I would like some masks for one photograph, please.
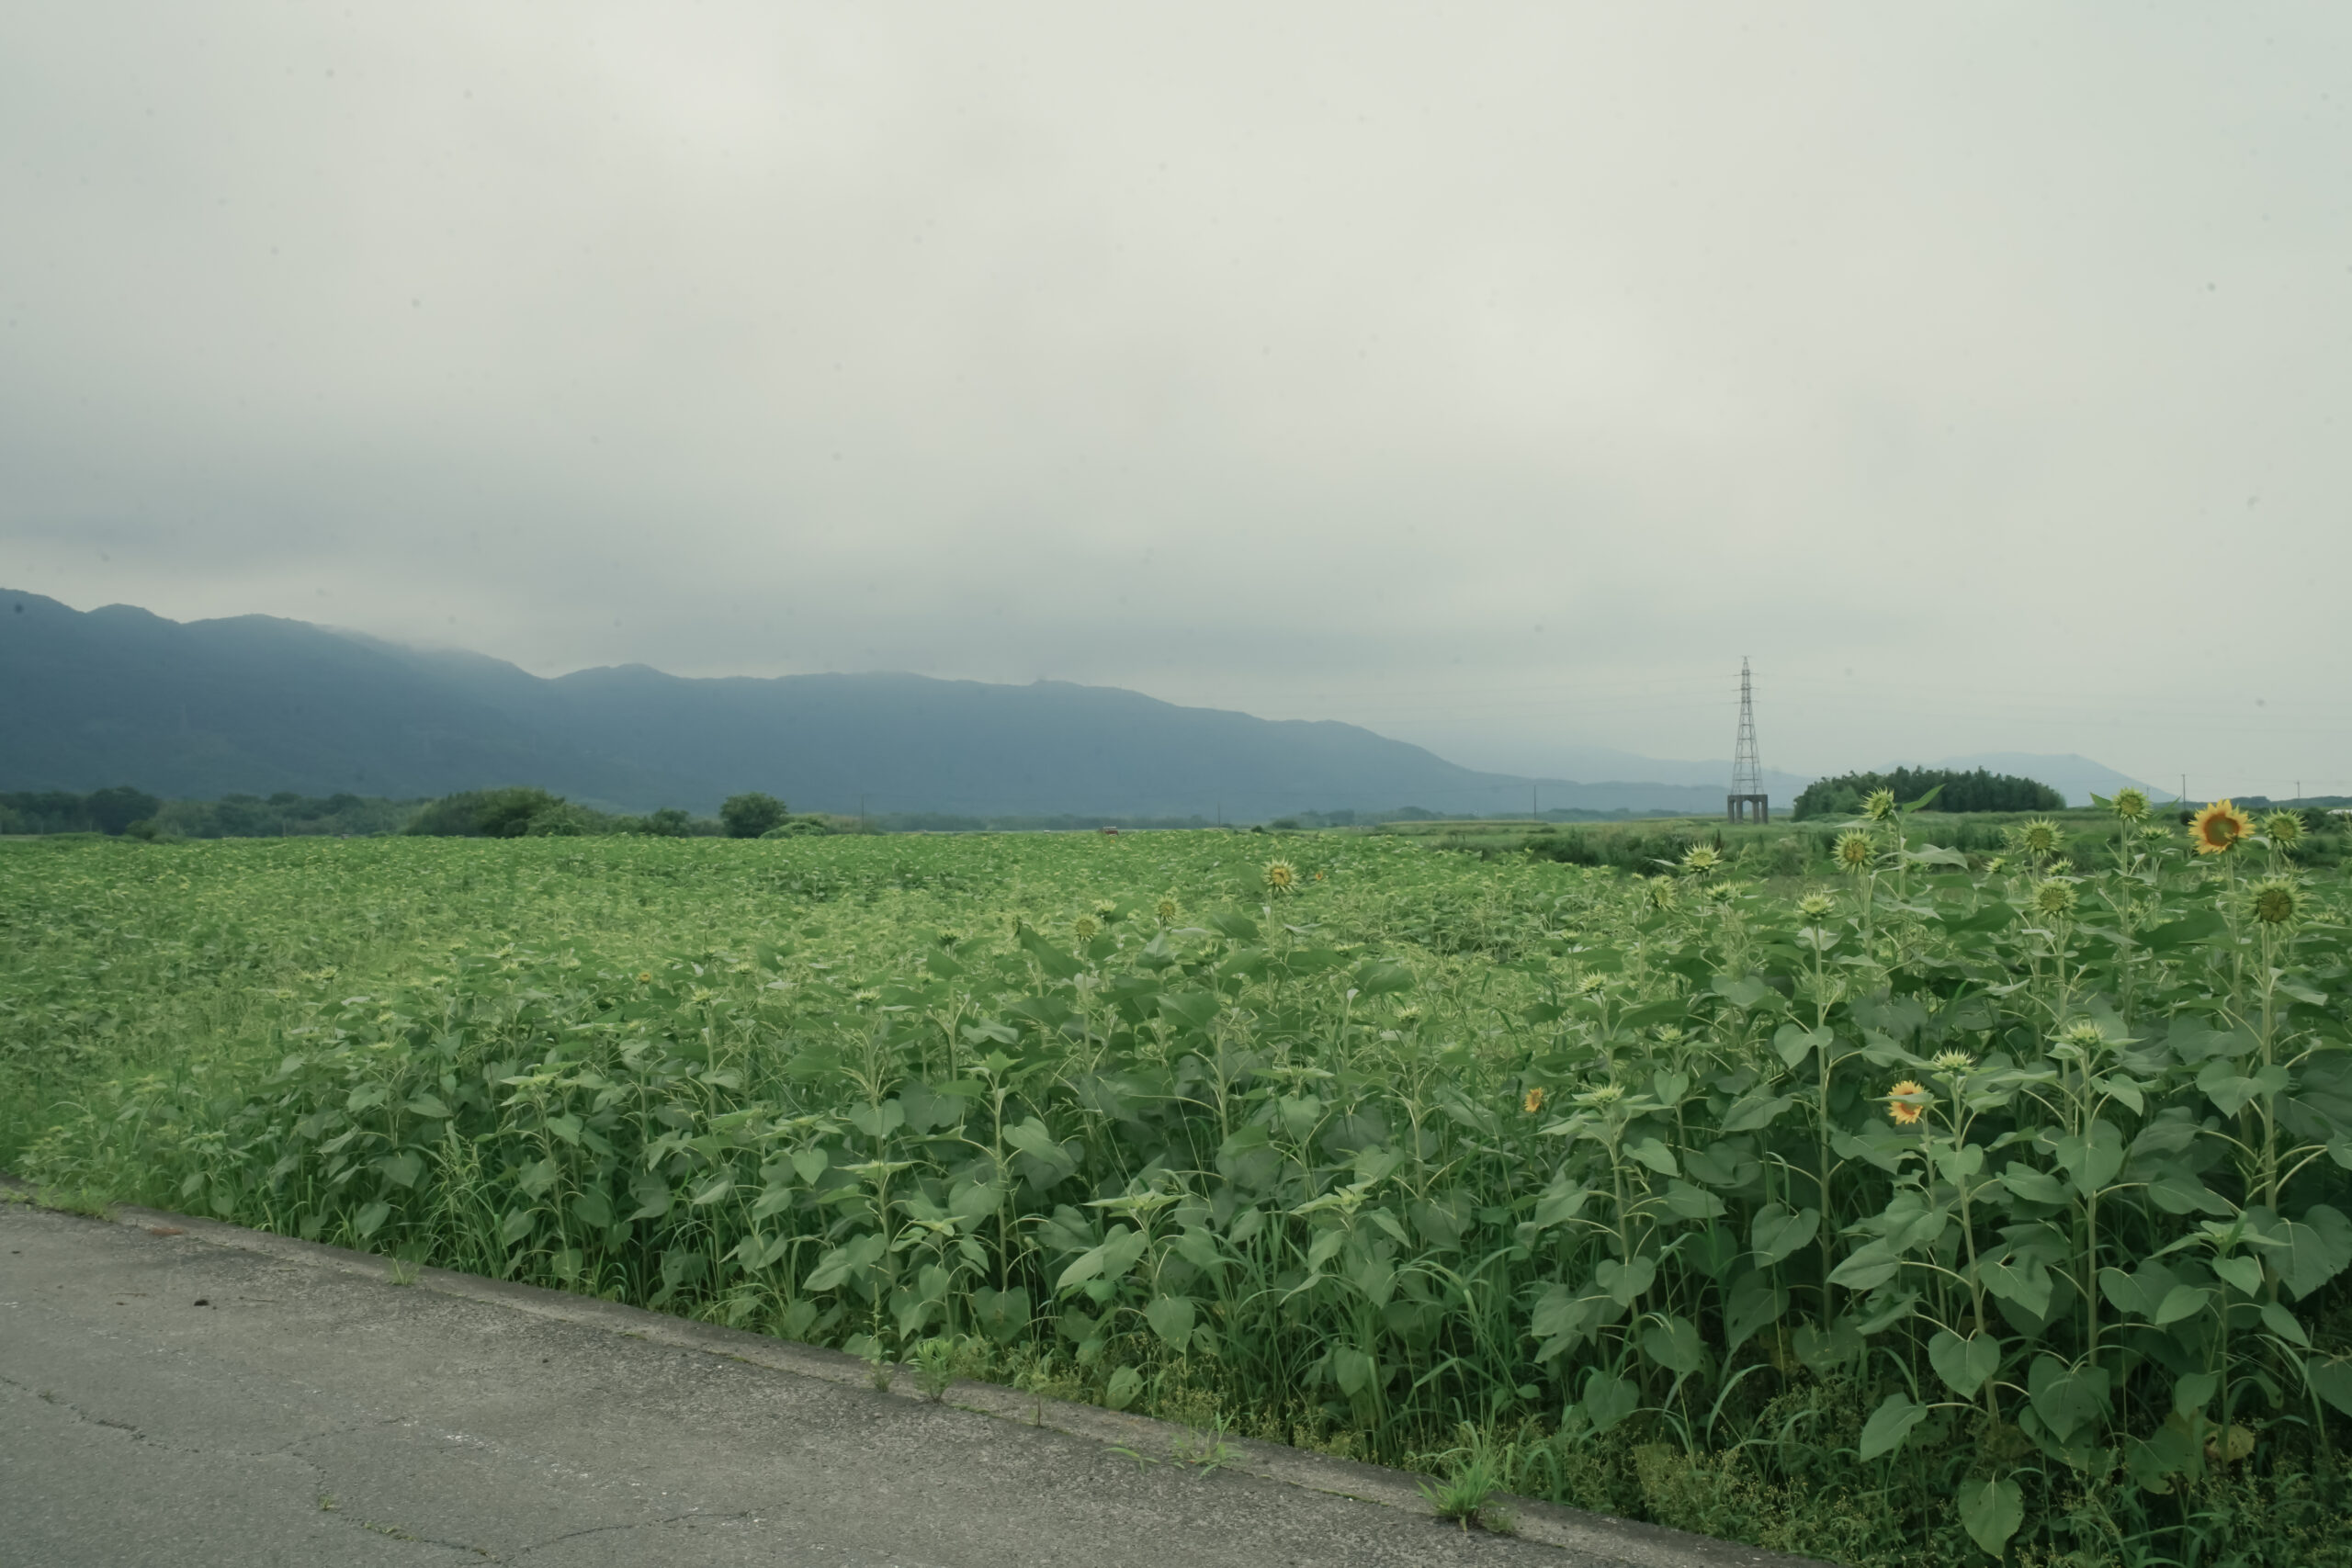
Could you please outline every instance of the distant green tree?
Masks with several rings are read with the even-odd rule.
[[[1898,768],[1886,773],[1858,772],[1812,782],[1798,795],[1792,812],[1795,819],[1849,817],[1859,813],[1863,798],[1878,789],[1891,790],[1898,803],[1907,804],[1941,786],[1932,809],[1950,813],[2049,811],[2064,808],[2064,796],[2052,786],[2025,777],[1994,773],[1981,768],[1970,772],[1939,769]]]
[[[340,794],[325,798],[306,797],[290,791],[279,791],[265,800],[247,794],[231,794],[211,801],[182,799],[167,801],[153,819],[159,837],[197,839],[295,836],[371,836],[401,831],[423,803]]]
[[[120,835],[132,822],[153,818],[164,803],[156,796],[126,785],[96,791],[86,797],[85,810],[99,830],[110,835]]]
[[[521,837],[529,833],[536,819],[557,811],[568,803],[544,790],[526,786],[487,792],[475,816],[481,836],[503,838]]]
[[[286,808],[263,801],[251,795],[235,794],[225,795],[208,807],[202,837],[237,837],[271,836],[282,831]]]
[[[551,817],[569,803],[539,788],[518,786],[493,790],[463,792],[446,796],[424,807],[406,830],[415,835],[512,838],[531,833],[534,819],[545,813]]]
[[[642,830],[648,835],[684,838],[690,834],[691,818],[685,811],[673,807],[662,807],[646,816],[642,822]]]
[[[783,821],[788,813],[785,802],[763,793],[752,792],[734,795],[725,801],[720,809],[720,819],[729,837],[743,839],[759,838]]]
[[[62,791],[17,792],[0,797],[0,805],[8,807],[18,825],[10,830],[39,834],[95,831],[85,796]]]

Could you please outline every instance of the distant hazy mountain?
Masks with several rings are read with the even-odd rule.
[[[548,680],[481,655],[413,649],[293,621],[254,616],[178,624],[125,605],[83,613],[34,593],[0,593],[0,789],[92,789],[125,782],[170,797],[210,797],[232,792],[426,795],[508,784],[535,784],[590,803],[636,811],[667,804],[707,812],[731,792],[765,789],[800,808],[1004,815],[1224,816],[1245,821],[1304,810],[1419,807],[1441,812],[1524,813],[1536,784],[1542,807],[1721,811],[1720,782],[1577,782],[1476,772],[1359,728],[1178,706],[1128,691],[1050,682],[1014,687],[886,673],[687,680],[639,666],[590,670]]]
[[[1727,792],[1732,765],[1728,753],[1713,761],[1684,761],[1652,758],[1603,747],[1564,741],[1516,739],[1508,743],[1512,761],[1547,773],[1589,781],[1631,780],[1706,787],[1719,793]],[[1792,800],[1814,778],[1814,774],[1791,773],[1769,767],[1762,773],[1765,790],[1774,802]],[[1469,766],[1502,760],[1498,757],[1470,757]],[[1487,750],[1498,751],[1500,744],[1488,741]]]

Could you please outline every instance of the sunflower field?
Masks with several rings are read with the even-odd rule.
[[[2017,824],[1998,854],[1937,846],[1884,795],[1833,840],[1830,875],[1787,875],[1761,840],[1629,872],[1350,833],[567,840],[0,842],[0,1168],[84,1200],[139,1201],[850,1349],[1338,1452],[1850,1563],[2352,1563],[2341,1446],[2352,1434],[2352,978],[2344,884],[2300,817],[2214,807],[2185,825],[2126,792],[2083,863],[2083,820]]]

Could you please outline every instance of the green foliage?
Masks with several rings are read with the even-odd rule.
[[[266,798],[234,793],[215,801],[164,800],[127,787],[82,796],[63,792],[0,795],[0,832],[39,833],[103,831],[144,839],[368,835],[400,831],[415,813],[419,803],[362,797],[345,793],[316,799],[284,791]]]
[[[839,819],[818,814],[806,814],[786,818],[763,831],[760,836],[764,839],[775,839],[820,836],[854,829],[854,819]]]
[[[0,833],[25,834],[96,830],[79,795],[60,791],[0,793]]]
[[[0,832],[21,834],[90,832],[121,835],[134,823],[152,819],[164,804],[155,796],[125,784],[81,795],[62,791],[0,793]]]
[[[1681,860],[1695,846],[1707,845],[1722,852],[1735,875],[1777,880],[1835,874],[1831,852],[1848,820],[1777,821],[1768,826],[1726,825],[1719,818],[1682,818],[1541,828],[1498,824],[1453,829],[1426,836],[1420,841],[1494,859],[1526,855],[1569,864],[1613,868],[1652,877],[1679,871]],[[2017,857],[2016,831],[2030,820],[2051,820],[2060,830],[2061,847],[2049,862],[2078,874],[2111,863],[2117,840],[2116,818],[2103,811],[2079,809],[2042,814],[1979,813],[1956,817],[1935,810],[1910,815],[1915,832],[1963,855],[1972,870]],[[2295,850],[2298,863],[2312,869],[2331,868],[2341,863],[2346,847],[2343,827],[2335,818],[2323,818],[2324,827],[2309,834]]]
[[[264,799],[249,795],[230,795],[212,802],[177,801],[168,802],[153,818],[158,836],[206,839],[236,837],[355,836],[400,832],[418,810],[421,803],[362,797],[344,792],[323,797],[305,797],[291,792],[280,792]]]
[[[959,1361],[958,1348],[949,1340],[934,1337],[922,1340],[914,1347],[911,1360],[916,1375],[919,1393],[926,1400],[936,1403],[943,1401],[957,1375]]]
[[[1466,1424],[1461,1428],[1462,1447],[1435,1458],[1441,1467],[1441,1480],[1422,1483],[1420,1490],[1436,1517],[1458,1523],[1465,1532],[1473,1524],[1506,1522],[1487,1517],[1491,1500],[1503,1486],[1506,1471],[1491,1437]]]
[[[1890,790],[1898,802],[1907,805],[1936,790],[1935,809],[1947,813],[2056,811],[2067,805],[2061,792],[2046,784],[2016,775],[1996,774],[1981,768],[1970,772],[1939,769],[1897,768],[1885,773],[1860,772],[1812,782],[1798,795],[1791,813],[1795,819],[1855,817],[1871,793]]]
[[[787,814],[785,803],[767,794],[752,792],[731,795],[722,805],[719,817],[729,837],[740,839],[756,839],[783,823]]]
[[[1448,1500],[1504,1489],[1865,1565],[2035,1561],[2352,1563],[2337,1457],[2352,1403],[2352,993],[2340,882],[2256,847],[2300,886],[2296,919],[2263,926],[2233,865],[2193,863],[2177,828],[2112,834],[2091,864],[2028,873],[1975,865],[1900,817],[1872,829],[1868,863],[1826,885],[1769,892],[1732,869],[1632,877],[1518,854],[1485,861],[1378,836],[1286,839],[1297,888],[1271,908],[1250,842],[1216,834],[660,842],[636,838],[117,844],[57,840],[0,847],[0,1159],[50,1188],[187,1209],[414,1260],[636,1301],[937,1371],[945,1343],[976,1376],[1442,1473]]]
[[[163,804],[156,796],[126,785],[119,785],[94,792],[85,798],[85,807],[98,830],[112,835],[121,834],[133,822],[153,818]]]
[[[572,804],[540,788],[518,786],[454,794],[431,803],[416,815],[405,830],[411,835],[485,838],[571,837],[617,830],[618,820]]]
[[[877,813],[862,819],[869,830],[886,832],[1083,831],[1110,827],[1121,829],[1204,829],[1216,825],[1209,816],[1170,817],[1144,817],[1068,814],[1038,815],[993,814],[987,816],[936,812]]]
[[[1718,825],[1694,823],[1686,819],[1653,825],[1539,829],[1524,840],[1528,853],[1566,864],[1612,868],[1647,875],[1677,863],[1693,847],[1703,843],[1721,850],[1726,846],[1726,832]]]

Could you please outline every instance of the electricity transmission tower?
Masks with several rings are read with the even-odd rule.
[[[1727,821],[1736,824],[1752,819],[1759,824],[1770,820],[1769,798],[1764,792],[1753,716],[1751,679],[1747,660],[1744,656],[1740,682],[1740,706],[1731,786],[1727,798]]]

